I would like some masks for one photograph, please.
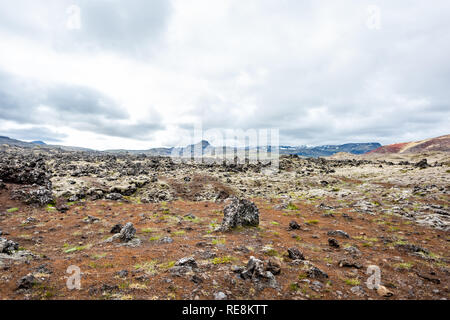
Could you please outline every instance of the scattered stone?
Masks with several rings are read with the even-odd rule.
[[[26,220],[22,221],[22,224],[28,224],[37,222],[38,220],[33,217],[28,217]]]
[[[56,206],[56,208],[59,212],[64,213],[65,213],[70,209],[69,206],[65,205],[66,204],[63,204]]]
[[[423,253],[428,255],[429,254],[429,250],[413,244],[398,244],[394,246],[399,250],[408,252],[413,253]]]
[[[193,257],[186,257],[179,260],[175,263],[175,266],[187,266],[193,268],[198,268],[198,267],[197,263]]]
[[[295,221],[291,221],[289,224],[289,229],[292,230],[300,230],[301,228],[301,226]]]
[[[12,254],[19,249],[19,244],[11,240],[7,240],[6,238],[0,238],[0,253],[4,253],[10,255]]]
[[[328,274],[327,274],[318,268],[314,266],[312,266],[306,273],[309,278],[319,279],[328,278]]]
[[[435,284],[439,284],[441,283],[440,279],[430,277],[426,275],[419,273],[416,274],[421,278],[431,282]]]
[[[195,284],[199,284],[203,282],[203,279],[197,275],[195,274],[191,277],[191,281],[195,283]]]
[[[362,268],[362,265],[356,261],[348,260],[345,258],[343,259],[341,259],[338,264],[340,267],[344,267],[360,269]]]
[[[346,248],[343,250],[350,254],[356,256],[357,256],[361,255],[361,251],[357,248],[353,246],[350,246]]]
[[[241,273],[241,278],[245,280],[250,278],[254,282],[258,284],[258,289],[262,289],[266,287],[277,288],[277,282],[272,272],[268,271],[264,271],[264,265],[263,261],[259,260],[252,256],[251,256],[247,264],[246,270]]]
[[[187,214],[183,217],[194,220],[195,218],[196,220],[196,216],[194,214],[190,213]]]
[[[224,232],[229,231],[239,226],[251,226],[255,227],[259,225],[259,211],[254,203],[248,200],[244,199],[232,198],[232,202],[224,208],[224,218],[220,227],[215,231],[220,231]]]
[[[22,290],[27,290],[31,289],[36,282],[36,280],[34,276],[30,274],[27,275],[19,279],[17,283],[17,288],[15,289],[19,290],[24,289]]]
[[[113,226],[110,232],[110,233],[115,234],[120,233],[121,229],[122,231],[123,226],[121,224],[117,224]]]
[[[127,277],[129,273],[128,270],[124,270],[126,269],[119,271],[115,274],[118,276],[122,278],[123,278]]]
[[[214,293],[214,299],[217,300],[225,300],[227,299],[227,295],[226,294],[222,292],[217,292],[219,293]]]
[[[377,294],[380,296],[385,297],[392,297],[394,294],[390,291],[384,286],[377,286],[379,287],[375,290],[377,290]]]
[[[340,246],[337,240],[333,238],[329,238],[328,241],[329,246],[336,248],[339,248]]]
[[[269,259],[269,260],[266,267],[266,271],[270,271],[273,275],[279,275],[281,272],[281,262],[277,257],[273,257]]]
[[[290,259],[295,260],[304,260],[304,256],[303,253],[297,248],[293,247],[288,249],[288,255]]]
[[[350,291],[354,294],[358,296],[361,296],[365,294],[365,293],[362,287],[360,286],[355,286],[351,288]]]
[[[331,230],[333,231],[328,231],[327,235],[330,236],[339,236],[343,238],[349,239],[350,237],[347,233],[341,230]]]
[[[107,200],[117,201],[118,200],[123,200],[123,198],[122,194],[118,193],[109,193],[111,194],[107,194],[106,197]]]
[[[240,274],[245,271],[245,267],[241,266],[233,265],[232,264],[231,269],[232,272]]]
[[[136,230],[131,222],[127,222],[124,227],[121,229],[119,239],[123,242],[127,242],[133,239],[136,233]]]
[[[169,244],[174,242],[174,241],[171,237],[167,236],[165,237],[164,237],[158,240],[159,243],[164,244]]]
[[[125,246],[129,247],[134,248],[141,246],[142,242],[138,237],[133,237],[132,239],[122,244],[121,245],[121,246]]]
[[[88,216],[82,220],[85,221],[83,222],[90,224],[97,222],[101,219],[98,218],[93,216]]]
[[[49,269],[48,270],[47,264],[43,264],[39,266],[35,271],[35,273],[46,274],[50,274],[54,273]]]
[[[427,159],[423,159],[421,160],[414,165],[416,167],[422,169],[428,168],[430,166],[427,161]]]

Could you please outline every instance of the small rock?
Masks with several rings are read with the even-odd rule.
[[[343,238],[346,238],[347,239],[351,237],[345,232],[341,230],[331,230],[333,231],[328,231],[327,235],[330,236],[339,236]]]
[[[377,291],[378,295],[384,297],[389,297],[393,296],[393,293],[390,291],[384,286],[378,286]]]
[[[165,244],[169,244],[174,242],[174,241],[171,237],[167,236],[165,237],[164,237],[158,240],[159,243]]]
[[[59,212],[64,213],[65,213],[70,209],[69,206],[68,206],[64,204],[57,206],[56,208]]]
[[[277,275],[281,273],[281,261],[277,258],[275,257],[271,257],[273,258],[270,258],[267,264],[266,271],[270,271],[273,275]]]
[[[329,238],[328,241],[329,246],[336,248],[339,248],[340,246],[337,240],[333,238]]]
[[[131,222],[129,222],[121,229],[120,234],[120,236],[119,237],[122,242],[127,242],[133,239],[136,233],[136,230]]]
[[[293,260],[304,260],[304,256],[303,254],[298,248],[292,247],[293,248],[289,248],[288,251],[289,258]]]
[[[194,220],[195,218],[196,220],[196,216],[194,214],[190,213],[187,214],[183,217]]]
[[[227,299],[227,295],[226,294],[222,292],[217,292],[219,293],[214,293],[214,299],[217,300],[225,300]]]
[[[197,275],[195,274],[191,277],[191,281],[195,283],[195,284],[199,284],[203,282],[203,279]]]
[[[123,196],[119,193],[111,193],[107,195],[106,194],[106,199],[115,201],[120,200],[124,199],[123,198]]]
[[[122,270],[116,273],[119,277],[123,278],[128,276],[128,274],[129,274],[127,270]]]
[[[9,240],[8,240],[5,238],[0,238],[0,253],[4,253],[9,255],[18,250],[19,248],[19,244],[13,241]]]
[[[428,168],[429,166],[428,162],[427,164],[427,159],[422,159],[422,160],[415,164],[415,167],[422,169]]]
[[[110,233],[115,234],[120,233],[120,232],[123,227],[121,224],[117,224],[113,226],[110,232]]]
[[[93,216],[90,216],[86,217],[83,221],[90,224],[94,223],[100,220],[99,218]]]
[[[186,257],[179,260],[175,263],[175,266],[188,266],[192,268],[196,268],[198,267],[197,263],[193,257]]]
[[[346,252],[355,256],[359,256],[361,253],[359,249],[353,246],[349,246],[351,247],[348,247],[344,249]]]
[[[300,230],[301,228],[301,226],[295,221],[291,221],[289,224],[289,229],[292,230]]]
[[[360,263],[350,260],[348,260],[344,258],[345,259],[340,260],[338,264],[339,264],[340,267],[344,267],[360,269],[362,268],[362,265]]]
[[[358,296],[364,295],[365,293],[362,287],[360,286],[355,286],[350,289],[350,291],[354,294]]]
[[[307,272],[307,276],[310,278],[319,278],[317,279],[324,278],[328,278],[328,274],[327,274],[318,268],[313,266]]]
[[[245,267],[234,265],[232,267],[231,265],[231,270],[232,272],[240,274],[241,273],[245,270]]]
[[[35,277],[32,275],[30,274],[23,277],[17,282],[18,286],[17,285],[17,290],[22,289],[27,290],[32,288],[36,281]]]

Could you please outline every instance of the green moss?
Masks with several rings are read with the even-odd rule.
[[[150,275],[155,275],[158,273],[157,270],[157,262],[156,260],[152,260],[142,263],[137,264],[133,267],[137,270],[141,270]]]
[[[222,238],[218,239],[213,239],[212,242],[213,245],[217,245],[219,244],[224,245],[226,243],[226,239]]]
[[[360,285],[360,281],[358,279],[354,278],[355,279],[345,279],[345,282],[347,285],[356,286]]]
[[[289,285],[289,289],[292,291],[296,291],[300,290],[300,288],[298,284],[296,283],[292,283]]]
[[[236,258],[229,256],[225,256],[223,257],[217,257],[213,259],[212,258],[212,263],[216,265],[219,264],[225,264],[232,263],[232,262],[237,260]]]
[[[414,266],[414,264],[409,262],[404,262],[406,263],[399,263],[394,265],[394,267],[398,269],[409,270]]]
[[[175,266],[176,261],[175,263],[175,261],[167,261],[169,262],[162,263],[157,266],[160,268],[166,270],[172,268],[174,266]]]
[[[291,203],[289,203],[286,209],[289,210],[299,210],[299,208],[295,205]]]
[[[273,249],[267,249],[269,250],[265,250],[264,253],[265,255],[270,256],[279,256],[279,254],[277,250]]]
[[[65,253],[71,253],[81,251],[86,249],[88,247],[86,246],[75,246],[77,247],[73,247],[68,249],[63,252]]]

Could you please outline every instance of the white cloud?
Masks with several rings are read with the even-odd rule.
[[[450,4],[443,0],[430,5],[419,1],[331,1],[257,0],[239,1],[199,0],[149,1],[131,0],[126,2],[101,0],[55,1],[16,0],[0,6],[0,71],[31,82],[38,88],[19,88],[23,96],[45,94],[47,85],[91,88],[95,92],[111,100],[111,104],[122,109],[129,116],[110,124],[97,120],[105,129],[96,131],[90,124],[100,115],[90,115],[83,126],[78,116],[72,121],[66,113],[52,105],[45,106],[58,117],[64,114],[64,126],[53,125],[53,130],[61,133],[66,144],[104,149],[109,148],[127,148],[140,149],[155,146],[183,144],[190,125],[202,119],[204,128],[252,128],[271,127],[280,128],[282,144],[316,144],[373,141],[384,143],[419,139],[448,133],[450,114],[449,73],[450,37],[448,32]],[[380,29],[367,28],[368,6],[373,4],[381,9]],[[80,8],[80,19],[71,20],[77,28],[67,29],[68,9],[72,4]],[[152,128],[152,133],[139,135],[144,128]],[[73,98],[69,90],[66,102]],[[23,122],[16,126],[29,125]]]

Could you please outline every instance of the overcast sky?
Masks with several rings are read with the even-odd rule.
[[[161,146],[179,146],[189,143],[188,137],[193,124],[201,122],[204,128],[242,129],[279,128],[281,144],[299,145],[339,144],[349,142],[379,142],[383,144],[424,139],[450,133],[450,0],[345,1],[244,0],[0,0],[0,134],[23,140],[42,140],[46,142],[103,149],[117,148],[138,149]]]

